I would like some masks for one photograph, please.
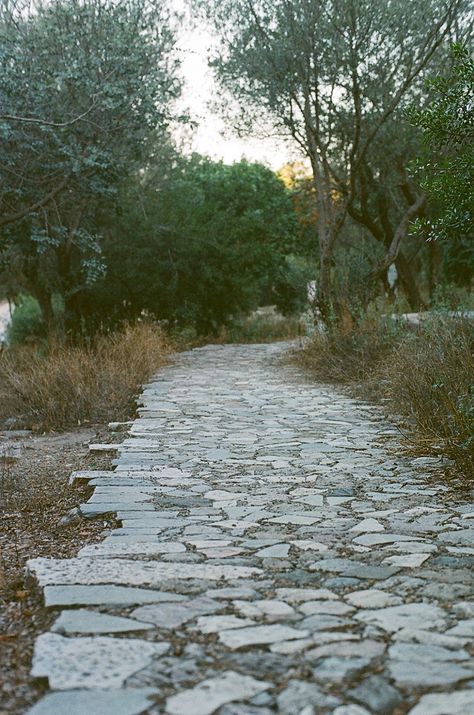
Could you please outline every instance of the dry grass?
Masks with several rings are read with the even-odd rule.
[[[294,339],[302,336],[306,330],[302,318],[291,316],[283,316],[271,307],[266,307],[258,310],[247,316],[222,327],[217,338],[218,343],[264,343]]]
[[[395,415],[405,415],[412,430],[411,437],[420,449],[430,452],[440,452],[452,458],[465,476],[474,477],[474,327],[471,322],[439,316],[427,321],[419,330],[365,316],[357,323],[348,320],[331,327],[327,332],[316,333],[296,355],[295,359],[319,380],[348,384],[355,393],[371,399],[383,400]]]
[[[21,425],[42,430],[61,429],[90,422],[100,422],[110,418],[119,419],[129,415],[134,398],[140,387],[159,367],[165,363],[171,352],[171,345],[160,328],[148,323],[140,323],[125,327],[123,331],[98,337],[91,346],[53,345],[45,354],[34,348],[24,347],[2,353],[0,357],[0,419],[19,418]]]

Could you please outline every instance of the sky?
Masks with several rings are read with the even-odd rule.
[[[181,102],[183,108],[189,108],[191,117],[198,122],[198,127],[192,135],[189,149],[229,163],[245,158],[264,163],[276,170],[292,159],[298,158],[297,150],[292,151],[276,138],[269,137],[264,139],[240,138],[232,134],[231,128],[227,127],[220,116],[208,106],[214,96],[216,84],[211,70],[208,66],[208,54],[213,41],[212,36],[205,26],[191,28],[189,22],[184,21],[179,36],[178,48],[181,57],[184,82]],[[173,5],[179,10],[182,6],[181,0],[174,0]]]

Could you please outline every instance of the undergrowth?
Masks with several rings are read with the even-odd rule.
[[[472,322],[437,314],[425,321],[421,327],[415,328],[399,322],[365,315],[358,320],[347,319],[313,335],[295,355],[296,360],[320,380],[348,384],[356,394],[370,399],[381,400],[396,415],[404,415],[411,428],[413,441],[420,450],[441,453],[451,457],[465,476],[474,477],[474,326]]]
[[[133,407],[133,401],[141,385],[148,380],[158,367],[165,363],[171,351],[171,345],[162,330],[150,323],[139,323],[125,327],[122,331],[97,337],[91,345],[65,345],[53,344],[47,349],[29,346],[3,350],[0,356],[0,420],[16,417],[20,425],[39,430],[64,429],[71,426],[92,422],[126,418]]]

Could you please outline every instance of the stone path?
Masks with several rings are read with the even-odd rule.
[[[96,490],[83,511],[90,516],[116,510],[122,524],[99,544],[85,547],[74,560],[33,559],[28,566],[44,589],[46,606],[59,612],[51,631],[37,638],[32,675],[48,679],[51,692],[29,711],[34,715],[132,715],[140,713],[175,715],[317,715],[322,712],[337,715],[468,715],[474,713],[474,583],[471,569],[474,559],[474,507],[450,494],[443,482],[430,477],[434,460],[409,458],[396,451],[397,431],[382,421],[378,409],[361,405],[329,388],[305,383],[295,367],[279,364],[283,345],[207,347],[182,355],[145,388],[139,416],[118,451],[115,471],[74,475],[89,479]]]

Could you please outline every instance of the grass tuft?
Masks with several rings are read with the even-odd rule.
[[[122,331],[100,336],[90,345],[52,345],[46,352],[26,346],[4,351],[0,355],[0,419],[18,418],[21,425],[38,430],[65,429],[72,426],[128,417],[133,409],[134,399],[142,384],[147,381],[158,368],[165,363],[171,352],[171,346],[161,329],[150,323],[139,323],[125,327]]]
[[[427,320],[418,328],[373,317],[364,316],[359,321],[345,320],[324,331],[315,333],[295,355],[295,360],[319,380],[347,384],[359,396],[384,402],[394,415],[406,417],[415,443],[423,451],[439,452],[450,457],[465,476],[474,478],[474,325],[468,320],[451,318],[438,314]]]

